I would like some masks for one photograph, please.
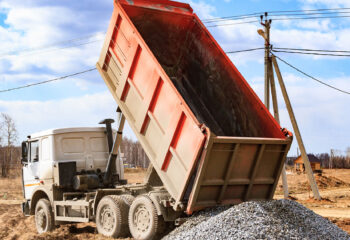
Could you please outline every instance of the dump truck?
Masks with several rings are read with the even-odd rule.
[[[107,126],[101,130],[58,130],[50,133],[49,145],[43,143],[45,135],[32,136],[23,143],[23,173],[32,155],[32,144],[39,139],[39,162],[43,162],[37,172],[49,171],[44,177],[35,175],[36,184],[31,191],[25,181],[24,188],[26,202],[22,205],[26,215],[34,215],[38,232],[51,231],[55,225],[71,222],[96,222],[97,231],[105,236],[116,237],[132,236],[136,239],[156,239],[170,226],[196,211],[221,205],[237,204],[251,200],[269,200],[273,197],[285,159],[292,141],[292,134],[279,125],[188,4],[165,0],[119,0],[114,2],[114,9],[99,60],[96,66],[118,105],[119,119],[116,132],[112,130],[110,118],[102,122]],[[123,178],[123,166],[118,159],[118,151],[122,138],[122,130],[126,120],[151,161],[144,182],[139,184],[128,184]],[[72,142],[64,142],[65,135],[72,136]],[[50,156],[45,163],[44,152]],[[98,135],[100,139],[94,139],[91,133]],[[50,145],[50,150],[44,149]]]

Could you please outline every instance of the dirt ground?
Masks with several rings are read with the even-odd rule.
[[[89,223],[71,224],[63,225],[57,228],[53,232],[40,235],[36,233],[36,230],[33,216],[29,217],[24,217],[21,210],[20,204],[23,200],[22,189],[22,183],[20,178],[15,178],[13,179],[0,179],[0,239],[5,240],[51,240],[68,239],[72,240],[93,239],[100,240],[111,239],[98,234],[94,223]],[[127,169],[125,172],[125,177],[129,183],[142,183],[145,173],[145,169]]]
[[[21,178],[15,178],[13,179],[0,179],[0,239],[9,240],[16,240],[25,239],[36,240],[71,239],[75,240],[90,239],[110,239],[97,234],[94,223],[69,224],[61,226],[53,232],[41,235],[36,233],[33,217],[23,217],[20,207],[22,199]],[[290,195],[300,203],[328,219],[350,234],[350,170],[324,170],[324,174],[316,179],[318,183],[323,201],[310,200],[312,194],[308,186],[306,175],[302,174],[299,175],[289,172],[287,176],[289,185]],[[145,172],[144,170],[139,170],[131,169],[126,171],[125,176],[130,183],[142,182]],[[283,198],[283,192],[281,180],[274,196],[276,199]]]
[[[287,179],[291,198],[302,204],[316,213],[328,219],[350,234],[350,169],[324,169],[322,176],[315,176],[316,180],[322,200],[318,201],[312,199],[313,194],[309,186],[306,174],[297,174],[287,170]],[[282,180],[280,179],[274,198],[277,199],[283,198]]]

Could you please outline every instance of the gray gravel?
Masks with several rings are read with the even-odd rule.
[[[228,208],[220,207],[206,210],[198,213],[189,218],[189,220],[163,238],[163,240],[192,240],[207,239],[205,240],[218,239],[333,239],[346,239],[350,240],[350,236],[328,220],[318,215],[296,202],[288,200],[273,200],[271,201],[247,202]]]

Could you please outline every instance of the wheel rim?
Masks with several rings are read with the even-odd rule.
[[[43,208],[39,208],[35,216],[36,221],[39,232],[43,232],[46,228],[47,224],[47,217]]]
[[[113,229],[116,221],[115,220],[115,215],[111,208],[107,206],[104,206],[101,210],[100,220],[102,228],[106,231],[111,232]]]
[[[145,206],[144,205],[140,205],[136,210],[134,216],[134,224],[136,228],[138,231],[143,233],[147,231],[149,229],[151,221],[151,216],[149,212]]]

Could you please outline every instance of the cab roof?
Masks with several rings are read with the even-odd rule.
[[[80,127],[76,128],[64,128],[50,129],[39,132],[34,133],[30,135],[30,138],[34,139],[35,138],[39,138],[45,136],[53,135],[58,134],[69,133],[88,132],[103,132],[105,131],[105,127]]]

